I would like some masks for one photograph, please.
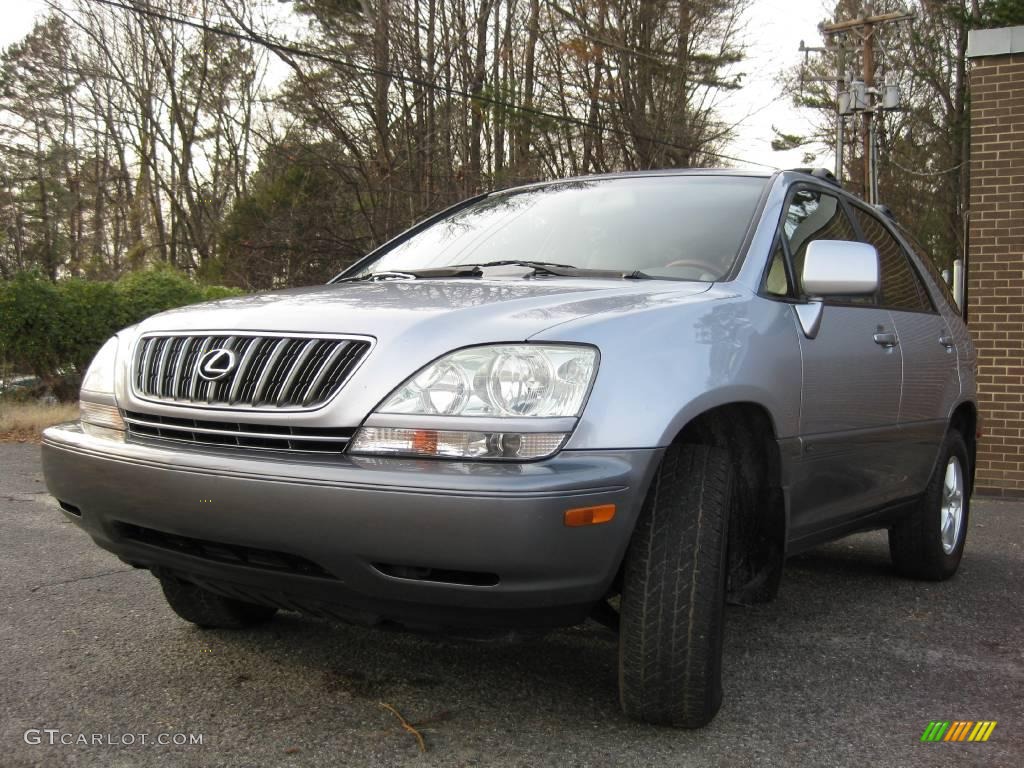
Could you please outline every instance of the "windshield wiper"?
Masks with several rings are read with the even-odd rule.
[[[520,266],[533,269],[535,274],[540,273],[558,276],[565,276],[581,272],[580,268],[573,265],[541,261],[523,260],[516,260],[502,260],[480,263],[472,265],[463,265],[467,267],[471,266],[479,269],[488,267],[511,266]]]
[[[528,267],[533,269],[535,274],[546,274],[554,276],[605,277],[639,280],[644,279],[656,279],[655,277],[639,270],[626,271],[613,270],[588,269],[566,264],[540,261],[524,260],[502,260],[472,265],[478,268],[502,266],[508,265]]]
[[[586,269],[567,264],[527,260],[500,260],[475,264],[467,264],[418,270],[396,271],[384,270],[340,279],[335,282],[406,280],[439,278],[470,277],[478,278],[484,276],[484,269],[505,266],[521,266],[532,270],[532,275],[614,278],[635,280],[656,278],[639,270],[630,271]]]
[[[335,280],[336,283],[362,281],[367,282],[393,280],[407,280],[468,276],[479,276],[479,271],[475,266],[448,267],[419,270],[395,271],[384,270]]]
[[[361,281],[370,281],[394,279],[402,279],[407,280],[416,279],[416,275],[408,272],[390,271],[380,271],[382,272],[370,273],[341,279],[336,282]]]
[[[579,273],[581,270],[573,265],[524,260],[502,260],[475,264],[467,264],[416,270],[390,271],[385,270],[339,279],[334,282],[401,280],[460,277],[482,277],[484,268],[504,266],[521,266],[532,269],[534,274],[546,274],[556,276],[566,276]]]

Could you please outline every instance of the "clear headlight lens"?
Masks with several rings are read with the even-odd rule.
[[[379,413],[457,416],[517,417],[574,417],[580,412],[596,370],[597,351],[589,346],[521,344],[478,347],[457,351],[428,366],[406,382],[380,406]]]
[[[502,344],[458,350],[431,364],[402,384],[379,408],[376,413],[410,415],[409,425],[361,427],[349,445],[349,453],[486,460],[527,460],[544,458],[558,451],[569,436],[568,432],[507,431],[501,427],[501,420],[517,418],[575,418],[581,411],[596,372],[598,354],[594,347],[578,345]],[[451,428],[439,429],[437,422],[418,425],[415,417],[451,417]],[[461,431],[459,417],[491,418],[496,421],[482,425],[479,420]]]
[[[94,427],[85,431],[100,437],[110,437],[109,430],[124,431],[126,427],[117,406],[113,403],[116,356],[118,344],[117,337],[113,337],[104,344],[97,353],[90,364],[83,379],[80,395],[80,416],[83,426]]]
[[[83,393],[89,392],[104,395],[114,395],[115,362],[118,344],[118,340],[116,336],[108,340],[95,355],[87,370],[82,382],[81,389]]]
[[[126,428],[125,424],[117,407],[112,405],[106,405],[80,400],[80,417],[82,422],[96,426],[122,430]]]
[[[363,427],[358,431],[349,447],[349,452],[355,454],[394,455],[435,458],[525,460],[547,457],[559,449],[568,435],[564,433],[507,433],[374,427]]]

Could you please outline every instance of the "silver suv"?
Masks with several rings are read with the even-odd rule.
[[[422,223],[373,252],[325,286],[235,298],[163,313],[118,334],[96,356],[82,384],[80,421],[47,430],[42,448],[46,481],[63,510],[102,547],[157,576],[174,612],[201,627],[243,627],[268,620],[278,608],[367,623],[466,632],[540,630],[595,619],[619,629],[620,701],[629,717],[691,728],[706,724],[720,707],[724,602],[769,600],[778,590],[784,557],[857,530],[887,528],[895,570],[913,578],[946,579],[957,570],[966,536],[976,440],[975,352],[964,324],[930,261],[895,223],[817,173],[693,171],[589,177],[541,184],[475,197]]]

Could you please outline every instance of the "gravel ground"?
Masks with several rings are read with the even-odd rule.
[[[156,580],[101,551],[61,515],[43,487],[36,445],[0,445],[0,766],[661,766],[1024,766],[1024,611],[1021,584],[1024,567],[1024,503],[975,500],[966,556],[956,579],[940,584],[907,582],[892,575],[883,533],[854,536],[789,561],[778,601],[753,608],[729,607],[725,653],[725,704],[712,725],[698,732],[685,732],[639,725],[622,718],[616,703],[616,639],[594,623],[523,643],[476,643],[342,626],[287,613],[257,632],[201,631],[176,618],[164,604]],[[988,743],[920,743],[921,731],[933,719],[997,720]],[[58,745],[25,743],[28,729],[58,729],[66,741],[98,733],[106,743]],[[201,735],[202,744],[176,746],[140,745],[142,733],[151,741],[161,734]],[[424,733],[427,753],[381,703],[391,705]]]

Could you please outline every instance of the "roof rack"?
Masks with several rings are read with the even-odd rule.
[[[895,214],[890,207],[884,204],[879,203],[873,205],[873,208],[893,222],[897,222],[897,218]]]
[[[816,168],[794,168],[789,170],[795,172],[804,173],[838,187],[842,188],[841,182],[836,178],[832,172],[827,169],[822,167]]]

